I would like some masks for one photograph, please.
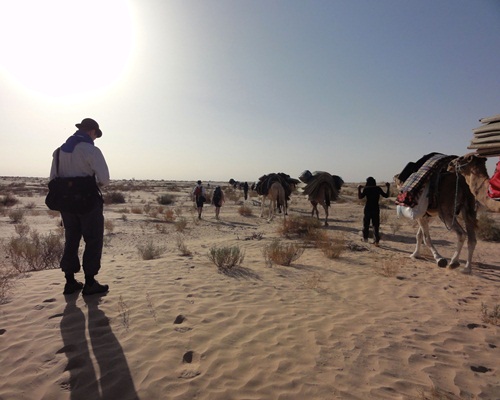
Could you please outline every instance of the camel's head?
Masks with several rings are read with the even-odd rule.
[[[486,158],[478,155],[475,153],[470,153],[463,156],[458,157],[451,161],[448,166],[448,171],[461,173],[463,175],[476,174],[483,175],[487,175],[486,164]]]

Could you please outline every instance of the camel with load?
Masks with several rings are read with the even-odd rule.
[[[398,196],[398,214],[401,207],[406,208],[404,201],[410,199],[410,203],[415,200],[416,192],[422,193],[425,184],[432,186],[428,199],[419,199],[419,201],[429,200],[427,205],[419,214],[415,214],[412,218],[418,222],[418,230],[416,236],[416,247],[410,258],[415,259],[420,257],[421,246],[424,242],[430,250],[439,268],[448,266],[452,268],[458,267],[460,254],[466,239],[468,249],[467,260],[462,272],[471,274],[472,268],[472,258],[477,241],[475,232],[477,225],[475,199],[464,177],[460,174],[447,171],[448,163],[458,157],[440,155],[435,152],[423,162],[417,163],[419,167],[404,181],[399,179],[400,174],[395,177],[396,183],[401,190]],[[437,215],[449,230],[455,231],[457,237],[455,252],[449,262],[439,254],[432,242],[429,230],[429,220]],[[418,182],[419,177],[423,177],[420,181],[420,187],[416,186],[417,191],[413,193],[406,190],[412,182]],[[465,230],[459,221],[458,216],[461,216],[465,225]],[[408,216],[403,211],[403,215]]]
[[[328,227],[328,220],[329,214],[328,210],[332,201],[338,200],[339,193],[344,182],[341,177],[325,172],[319,171],[312,174],[306,169],[299,178],[306,185],[303,190],[304,194],[306,194],[313,208],[311,214],[312,217],[316,216],[319,221],[319,216],[318,205],[322,206],[325,212],[325,218],[324,225]]]

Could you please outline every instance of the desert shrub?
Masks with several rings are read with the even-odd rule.
[[[157,202],[162,205],[170,205],[174,203],[175,198],[173,195],[169,194],[164,194],[157,197]]]
[[[293,262],[299,259],[304,252],[304,248],[295,243],[283,243],[278,239],[274,239],[270,244],[264,247],[263,252],[264,257],[266,262],[269,266],[276,264],[285,266],[289,266]]]
[[[238,208],[238,213],[241,215],[246,217],[254,215],[252,210],[249,206],[243,205]]]
[[[132,207],[131,209],[131,213],[136,214],[141,214],[143,213],[143,209],[139,207]]]
[[[478,224],[477,233],[478,237],[482,240],[496,242],[500,242],[500,229],[493,219],[489,215],[485,213],[481,213],[478,217]]]
[[[13,285],[13,280],[16,274],[14,270],[10,269],[10,271],[7,267],[0,265],[0,304],[5,304],[8,294],[11,289]]]
[[[184,217],[179,217],[175,222],[175,227],[178,232],[182,232],[186,229],[187,225],[187,219]]]
[[[343,236],[333,237],[334,238],[327,237],[326,240],[322,240],[317,242],[317,247],[324,253],[327,258],[332,259],[336,259],[340,257],[343,252],[346,248],[345,238]]]
[[[34,210],[36,207],[36,203],[32,201],[30,202],[28,202],[25,206],[26,209],[30,210]]]
[[[177,247],[179,251],[180,251],[182,256],[191,256],[192,254],[192,252],[188,249],[186,243],[185,245],[184,237],[181,235],[177,235],[176,240]]]
[[[13,209],[15,210],[11,210],[8,215],[12,222],[16,224],[22,222],[24,218],[25,214],[24,210],[20,209]]]
[[[47,269],[59,268],[59,261],[62,256],[64,246],[61,235],[57,235],[50,232],[46,235],[39,234],[37,231],[33,230],[29,236],[21,236],[10,239],[4,247],[11,260],[12,264],[17,271],[22,272],[37,271]]]
[[[5,207],[11,207],[19,203],[19,201],[16,197],[9,193],[0,198],[0,204],[4,206]]]
[[[120,192],[116,191],[112,191],[103,195],[105,204],[122,204],[126,202],[124,194]]]
[[[209,260],[213,262],[217,266],[219,270],[227,270],[239,265],[243,262],[244,258],[244,254],[238,246],[216,248],[215,246],[210,249],[208,255]]]
[[[487,305],[483,303],[482,302],[481,307],[482,321],[493,325],[500,326],[500,304],[496,304],[491,311],[489,309]]]
[[[311,231],[317,229],[321,227],[321,222],[317,218],[300,216],[294,216],[284,219],[283,223],[278,232],[287,237],[294,236],[304,237],[311,234]]]
[[[113,221],[109,219],[105,219],[104,226],[105,229],[108,234],[112,233],[114,229],[114,225]]]
[[[21,237],[26,237],[28,234],[31,228],[30,227],[28,224],[20,223],[22,224],[16,224],[15,229],[16,233]]]
[[[171,209],[167,209],[163,215],[165,221],[171,223],[175,221],[176,217],[173,210]]]
[[[146,243],[147,244],[141,245],[140,244],[137,248],[140,255],[143,260],[150,260],[159,258],[164,252],[165,250],[163,247],[157,246],[154,244],[152,240],[151,240]]]

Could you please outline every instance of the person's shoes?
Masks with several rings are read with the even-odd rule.
[[[63,294],[66,295],[72,294],[82,289],[84,285],[80,282],[75,280],[75,281],[66,283],[64,289]]]
[[[92,285],[89,285],[85,284],[82,291],[82,295],[87,296],[87,295],[100,294],[105,293],[109,291],[109,286],[107,285],[101,285],[99,282],[95,281]]]

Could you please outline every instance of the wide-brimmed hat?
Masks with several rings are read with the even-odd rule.
[[[99,128],[99,124],[94,120],[90,118],[84,118],[81,123],[79,123],[75,124],[76,127],[80,129],[86,130],[90,130],[94,129],[96,132],[97,137],[101,137],[102,136],[102,132]]]

